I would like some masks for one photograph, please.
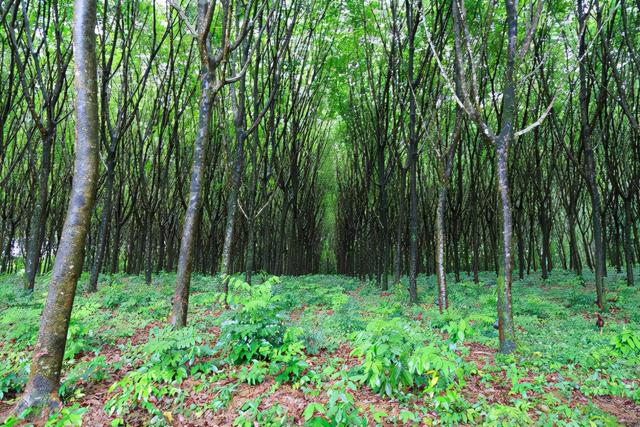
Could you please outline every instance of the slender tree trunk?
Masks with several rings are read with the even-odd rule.
[[[400,283],[400,281],[402,270],[402,257],[403,243],[405,231],[405,224],[404,220],[405,214],[405,204],[406,172],[406,168],[401,168],[399,176],[400,182],[400,188],[399,192],[400,196],[398,202],[398,216],[396,232],[396,245],[394,265],[395,272],[394,277],[394,283],[396,284]]]
[[[584,164],[586,181],[591,201],[591,215],[595,253],[594,254],[596,293],[596,304],[604,310],[604,286],[603,282],[604,270],[604,254],[602,234],[601,201],[596,179],[596,166],[593,148],[591,141],[591,128],[589,118],[589,98],[587,80],[587,73],[585,61],[581,60],[579,64],[579,91],[581,128],[580,137],[584,154]],[[579,54],[581,58],[585,56],[587,47],[585,38],[587,33],[586,24],[586,13],[582,0],[578,0],[578,16],[580,36],[579,41]]]
[[[222,256],[221,273],[224,276],[223,283],[225,295],[225,304],[227,300],[229,280],[227,276],[232,273],[231,259],[231,255],[234,239],[234,230],[237,206],[241,183],[244,163],[244,146],[247,136],[245,109],[246,93],[246,74],[244,74],[240,80],[237,95],[234,86],[231,86],[231,95],[234,112],[234,121],[236,142],[235,153],[233,160],[231,175],[231,189],[227,201],[226,218]],[[242,63],[247,62],[249,45],[246,42],[240,57]]]
[[[283,205],[280,219],[278,241],[277,239],[276,252],[274,258],[274,269],[275,274],[284,274],[285,258],[286,249],[285,240],[285,235],[286,225],[289,208],[289,196],[286,188],[283,193]]]
[[[569,214],[568,219],[569,227],[569,236],[570,258],[570,267],[575,271],[578,276],[582,276],[582,268],[578,245],[576,235],[575,224],[576,222],[574,214]]]
[[[112,196],[115,177],[115,152],[110,151],[107,158],[107,173],[103,207],[98,237],[97,247],[95,257],[91,269],[90,280],[88,286],[88,292],[94,292],[97,290],[97,286],[99,275],[101,271],[105,255],[111,217]]]
[[[413,1],[406,3],[407,17],[407,25],[409,29],[408,75],[407,77],[409,85],[409,146],[408,150],[409,164],[409,193],[410,202],[409,219],[410,256],[409,287],[410,302],[414,304],[418,304],[417,281],[417,184],[417,159],[418,155],[417,151],[418,137],[416,133],[416,99],[414,75],[415,33],[414,14]],[[403,193],[400,198],[404,197]]]
[[[84,247],[95,197],[98,168],[98,127],[97,70],[95,29],[96,23],[96,0],[76,0],[74,4],[73,41],[73,54],[75,61],[76,117],[76,138],[74,172],[70,199],[45,306],[41,319],[38,337],[34,350],[29,379],[24,393],[15,409],[16,414],[29,407],[55,407],[59,405],[58,391],[68,329],[78,278],[82,270]]]
[[[623,230],[625,260],[626,268],[626,280],[628,286],[634,286],[633,269],[634,258],[633,253],[631,225],[633,219],[631,205],[631,197],[625,197],[624,200],[624,232]]]
[[[194,149],[188,205],[184,220],[176,278],[176,284],[171,319],[171,323],[174,328],[186,327],[190,283],[192,268],[193,251],[196,231],[199,221],[200,207],[202,202],[201,191],[203,172],[204,144],[209,140],[209,124],[211,116],[211,107],[210,80],[206,70],[202,70],[198,131],[194,145]]]
[[[388,246],[389,239],[388,232],[388,206],[386,182],[386,174],[384,150],[384,146],[379,143],[377,157],[378,165],[379,193],[378,208],[381,225],[380,226],[379,241],[380,255],[378,275],[378,282],[383,292],[388,291],[388,265],[389,261]]]
[[[502,205],[503,247],[504,256],[503,261],[504,277],[498,277],[497,283],[498,287],[497,293],[498,299],[498,313],[500,348],[501,353],[509,353],[515,350],[515,331],[513,321],[511,301],[512,255],[511,251],[512,229],[512,222],[509,195],[509,189],[507,175],[507,148],[505,142],[500,142],[497,148],[499,189]]]
[[[587,180],[587,185],[591,201],[591,215],[594,245],[594,255],[596,290],[597,304],[602,310],[604,307],[604,286],[603,282],[604,272],[604,256],[602,232],[601,221],[601,204],[599,192],[596,181],[595,160],[589,136],[583,135],[583,141],[585,156],[585,165]]]
[[[255,232],[254,230],[255,226],[255,222],[253,218],[249,218],[247,225],[247,251],[245,267],[245,279],[246,283],[251,284],[254,265],[254,260]]]
[[[145,283],[150,286],[152,282],[152,258],[153,253],[152,236],[152,225],[151,218],[149,213],[147,213],[145,223],[145,243],[144,247],[145,257],[145,264],[144,268],[145,272]]]
[[[244,144],[245,138],[244,127],[236,127],[237,141],[236,150],[231,179],[231,189],[227,201],[226,217],[221,269],[220,271],[223,276],[230,275],[232,271],[231,264],[231,256],[233,241],[236,210],[242,177],[242,173],[244,158]],[[224,282],[224,292],[228,295],[228,281],[225,277]]]
[[[51,169],[51,151],[53,140],[54,130],[50,128],[43,140],[42,162],[39,175],[38,184],[39,191],[31,220],[30,230],[32,234],[29,242],[25,267],[25,289],[29,291],[33,291],[35,283],[35,278],[39,271],[42,245],[45,231],[46,219],[46,212],[49,195],[49,177]]]
[[[231,273],[231,257],[235,220],[235,216],[238,199],[238,195],[240,187],[241,173],[242,166],[240,163],[242,159],[236,159],[234,162],[231,181],[231,190],[228,196],[226,211],[227,212],[225,226],[221,268],[220,273],[225,276]],[[228,293],[228,280],[224,279],[224,290],[225,294]],[[241,146],[238,150],[242,150]]]
[[[516,232],[518,235],[518,239],[517,243],[518,247],[518,266],[519,264],[518,270],[519,278],[520,280],[524,279],[525,273],[525,247],[524,234],[522,230],[522,224],[516,226]]]
[[[618,202],[614,201],[614,206],[616,206],[612,215],[613,227],[613,248],[612,263],[616,268],[617,273],[622,273],[622,257],[621,250],[620,233],[620,229],[618,220],[619,216],[619,212],[617,208],[617,203]]]
[[[549,255],[548,254],[548,245],[549,239],[548,232],[549,232],[547,228],[546,219],[543,218],[541,221],[542,234],[541,257],[540,262],[541,260],[541,273],[543,281],[548,279],[548,264],[547,260]]]
[[[418,258],[417,253],[417,206],[418,202],[417,197],[417,140],[410,149],[409,176],[409,186],[410,200],[409,223],[410,254],[409,267],[409,290],[411,302],[415,304],[419,302],[417,291],[417,262]]]
[[[120,249],[121,237],[122,225],[119,223],[117,215],[116,217],[115,231],[113,237],[113,241],[111,245],[111,265],[109,270],[111,274],[118,273],[119,269],[120,253]]]
[[[446,279],[445,260],[445,207],[447,195],[447,190],[446,186],[442,185],[438,193],[438,202],[436,214],[436,257],[437,261],[436,265],[437,271],[438,295],[438,305],[441,313],[448,308],[448,300]]]

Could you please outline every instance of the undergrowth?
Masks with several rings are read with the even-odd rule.
[[[514,320],[517,327],[518,351],[510,356],[495,355],[495,279],[489,274],[481,275],[480,284],[465,276],[459,284],[449,278],[451,309],[440,314],[435,303],[435,278],[419,276],[420,305],[409,307],[406,278],[382,296],[372,282],[337,276],[272,277],[260,274],[252,287],[236,277],[230,279],[229,309],[224,309],[220,278],[194,275],[188,327],[177,331],[166,326],[175,276],[161,273],[149,288],[142,278],[119,275],[102,278],[98,293],[78,292],[70,325],[60,393],[65,409],[51,416],[46,425],[91,425],[92,413],[85,404],[97,388],[102,390],[101,410],[113,425],[176,425],[192,418],[221,425],[287,425],[332,426],[464,424],[505,425],[618,425],[620,414],[606,412],[597,399],[621,399],[629,405],[640,405],[640,340],[639,295],[613,273],[606,279],[611,310],[605,314],[602,335],[596,326],[591,278],[580,278],[569,272],[556,271],[544,282],[534,275],[513,282]],[[16,276],[0,277],[0,400],[9,406],[24,389],[46,291],[47,276],[41,277],[32,296],[22,292]],[[5,425],[21,423],[14,416]]]

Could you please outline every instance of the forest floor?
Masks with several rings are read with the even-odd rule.
[[[518,352],[507,356],[496,353],[497,332],[492,326],[495,320],[495,275],[483,274],[478,285],[467,278],[458,284],[450,278],[450,310],[441,315],[435,305],[435,278],[419,277],[420,305],[409,307],[405,282],[380,295],[376,285],[341,276],[282,277],[250,288],[238,280],[232,281],[229,310],[222,308],[219,278],[194,276],[188,327],[174,332],[167,325],[174,280],[173,274],[159,274],[148,287],[141,278],[119,275],[103,278],[97,294],[78,293],[70,327],[61,393],[65,409],[40,423],[54,426],[75,425],[273,426],[282,425],[334,426],[391,425],[640,425],[640,291],[627,287],[621,277],[612,272],[607,279],[609,309],[602,334],[595,325],[594,285],[568,272],[556,271],[544,282],[535,274],[513,284],[513,296]],[[23,388],[45,296],[47,277],[41,278],[33,296],[22,295],[18,276],[0,276],[0,422],[7,417],[12,404]],[[21,424],[20,419],[8,418],[5,425]]]

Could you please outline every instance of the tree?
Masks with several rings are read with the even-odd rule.
[[[58,391],[68,329],[78,278],[82,270],[84,247],[95,197],[97,179],[99,134],[96,45],[95,29],[96,23],[96,0],[75,0],[74,7],[73,40],[74,74],[74,84],[76,95],[76,136],[74,174],[70,200],[55,263],[32,360],[30,376],[25,391],[16,406],[15,412],[19,413],[28,408],[53,408],[59,405]]]
[[[521,48],[517,48],[518,27],[516,2],[512,0],[505,0],[507,36],[507,55],[502,92],[502,113],[500,117],[500,131],[495,134],[481,114],[478,104],[477,66],[473,57],[469,30],[467,25],[466,10],[462,1],[453,0],[454,39],[456,55],[455,80],[456,90],[461,95],[455,97],[459,106],[476,125],[483,136],[495,147],[498,187],[501,203],[502,237],[503,257],[501,261],[501,268],[505,273],[497,279],[498,313],[498,327],[501,353],[511,353],[515,348],[515,331],[513,320],[511,295],[512,273],[512,215],[507,167],[509,147],[514,138],[524,133],[514,131],[517,103],[516,84],[514,77],[517,60],[522,60],[526,54],[537,26],[542,10],[542,2],[538,1],[537,13],[533,14]],[[467,69],[471,70],[471,79],[467,78]],[[533,128],[525,128],[525,132]],[[539,125],[540,119],[534,125]]]
[[[595,155],[591,139],[596,120],[599,116],[604,106],[608,76],[608,65],[606,61],[602,64],[602,79],[600,83],[601,89],[597,97],[596,108],[591,117],[589,108],[590,96],[586,59],[587,51],[587,18],[594,3],[585,4],[582,0],[577,0],[576,12],[579,26],[578,30],[579,80],[580,132],[580,137],[584,158],[584,174],[591,201],[591,213],[593,236],[595,251],[594,257],[596,289],[596,304],[603,310],[605,303],[605,293],[603,280],[605,265],[602,231],[601,204],[600,195],[597,183],[597,176]]]
[[[188,204],[183,226],[177,275],[171,323],[176,329],[186,325],[194,243],[195,236],[198,226],[202,200],[201,193],[203,170],[204,145],[209,139],[209,127],[212,111],[212,105],[216,102],[216,97],[223,87],[243,79],[247,70],[249,54],[244,55],[245,61],[240,64],[235,75],[228,76],[228,62],[232,53],[243,45],[244,40],[252,30],[254,24],[251,18],[251,12],[256,10],[253,3],[245,7],[244,13],[238,12],[242,19],[234,25],[233,7],[231,0],[221,0],[219,4],[214,0],[199,0],[198,5],[197,32],[191,31],[197,37],[200,56],[200,98],[198,128],[194,146]],[[217,51],[213,52],[212,40],[210,40],[214,15],[220,20],[221,32]],[[172,6],[183,14],[182,10],[172,2]],[[235,39],[230,38],[235,27]],[[217,5],[222,9],[214,14]],[[256,3],[257,6],[265,3]]]
[[[46,221],[50,200],[49,176],[52,170],[52,151],[57,135],[58,127],[65,117],[65,101],[68,87],[66,72],[72,55],[70,49],[65,49],[62,39],[61,20],[57,2],[50,8],[37,7],[35,19],[36,27],[32,28],[30,13],[26,2],[16,2],[6,9],[7,14],[12,9],[11,23],[4,21],[6,30],[19,77],[20,86],[26,101],[30,115],[41,139],[41,157],[39,169],[34,168],[32,173],[37,174],[37,183],[34,191],[38,193],[33,206],[26,240],[28,241],[25,262],[25,289],[33,292],[36,276],[41,267],[41,252],[46,230]],[[36,37],[39,31],[47,35],[51,30],[55,36],[53,48],[49,44],[49,37]],[[33,155],[37,155],[37,145],[27,144]],[[47,60],[45,69],[41,63],[41,54]],[[52,59],[49,52],[51,48],[56,52]],[[32,80],[26,79],[29,75],[34,76]],[[55,58],[54,65],[48,62]],[[16,26],[21,31],[15,32]]]

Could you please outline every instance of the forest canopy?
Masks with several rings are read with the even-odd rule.
[[[0,0],[0,260],[0,418],[10,425],[32,419],[46,424],[183,425],[194,418],[202,425],[392,425],[396,424],[609,425],[640,423],[640,297],[637,288],[640,240],[640,2],[631,0],[338,0]]]

